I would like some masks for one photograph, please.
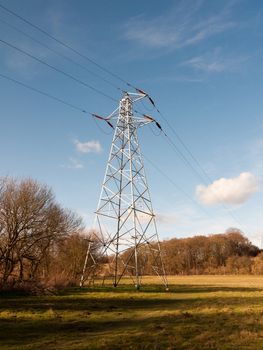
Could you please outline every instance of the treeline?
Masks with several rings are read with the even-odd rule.
[[[236,229],[229,229],[225,234],[215,234],[208,236],[195,236],[190,238],[172,239],[161,243],[167,274],[173,275],[206,274],[263,274],[263,254],[259,248],[255,246],[246,238],[242,232]]]

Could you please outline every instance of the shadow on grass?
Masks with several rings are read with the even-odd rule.
[[[59,312],[69,311],[72,312],[110,312],[114,311],[125,312],[140,310],[178,310],[188,308],[198,308],[202,302],[207,308],[214,305],[247,307],[245,306],[263,304],[263,290],[256,288],[239,288],[206,286],[186,285],[177,286],[168,292],[160,291],[158,287],[150,286],[138,292],[126,285],[118,288],[107,287],[85,288],[73,288],[63,291],[59,295],[49,296],[40,296],[22,297],[16,295],[0,299],[0,311],[15,312],[21,312],[25,311],[36,312],[44,312],[50,309]],[[262,292],[262,296],[251,294],[251,296],[247,295],[248,292],[258,292]],[[232,294],[240,291],[243,295]]]
[[[0,346],[9,346],[15,348],[19,343],[19,348],[35,349],[38,343],[38,349],[47,349],[46,344],[50,344],[48,349],[64,348],[57,345],[62,343],[65,349],[71,349],[70,344],[75,344],[72,349],[121,349],[125,348],[134,349],[167,349],[170,345],[174,349],[219,349],[218,345],[223,343],[228,344],[227,349],[234,349],[237,341],[245,343],[248,339],[237,339],[238,335],[245,331],[248,334],[263,334],[263,325],[255,318],[253,323],[246,313],[239,313],[214,311],[207,313],[201,311],[197,313],[181,312],[180,313],[162,316],[146,316],[142,313],[140,318],[134,319],[125,314],[115,314],[110,318],[94,319],[87,313],[74,320],[64,320],[56,316],[49,320],[1,320],[0,335]],[[145,310],[152,307],[150,300],[144,300]],[[156,309],[162,310],[164,300],[157,302]],[[254,337],[248,340],[252,345],[260,339]],[[155,348],[153,344],[159,345]]]
[[[137,292],[132,285],[122,285],[116,288],[106,286],[93,288],[73,288],[65,290],[54,296],[44,296],[26,297],[15,294],[0,298],[0,312],[4,312],[0,321],[0,349],[36,349],[40,350],[53,349],[165,349],[193,349],[197,350],[214,349],[259,349],[263,348],[259,343],[262,339],[263,333],[263,325],[261,321],[263,307],[263,289],[258,288],[190,285],[172,285],[169,292],[165,292],[162,286],[147,285]],[[256,295],[252,292],[262,292]]]
[[[77,287],[63,290],[58,293],[60,295],[71,295],[77,293],[77,294],[98,293],[106,292],[117,293],[117,294],[130,292],[155,293],[167,294],[168,293],[206,293],[222,291],[223,292],[250,292],[263,291],[263,288],[255,287],[238,287],[206,285],[194,284],[182,284],[178,285],[174,284],[169,285],[169,289],[170,290],[166,291],[164,286],[160,285],[149,284],[142,286],[140,290],[136,290],[136,288],[132,285],[119,285],[118,287],[114,287],[110,285],[102,286],[99,285],[94,287],[85,287],[81,288]]]

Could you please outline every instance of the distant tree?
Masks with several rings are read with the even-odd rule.
[[[220,273],[251,273],[252,267],[252,257],[256,256],[260,251],[258,247],[254,246],[244,235],[240,230],[232,228],[223,234],[217,234],[206,236],[199,235],[190,238],[174,239],[162,242],[162,248],[164,252],[165,263],[166,269],[168,274],[198,274],[207,273],[211,274]]]
[[[262,252],[259,254],[253,259],[252,270],[253,273],[258,275],[259,274],[263,274],[263,252]]]
[[[225,236],[230,244],[231,250],[231,254],[235,255],[244,256],[242,255],[252,256],[256,256],[259,252],[259,248],[251,244],[251,243],[248,238],[244,236],[243,232],[238,229],[233,228],[229,228],[226,232]]]
[[[231,256],[227,259],[226,268],[227,272],[231,274],[250,274],[252,269],[252,259],[248,256]]]

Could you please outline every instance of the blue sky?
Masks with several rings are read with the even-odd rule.
[[[150,127],[145,127],[140,133],[143,153],[172,179],[174,183],[188,193],[188,198],[149,164],[146,159],[145,164],[161,238],[182,237],[198,234],[223,232],[230,227],[239,227],[259,246],[263,235],[262,198],[262,181],[263,131],[262,108],[263,5],[261,1],[145,1],[80,1],[0,0],[2,4],[90,57],[110,70],[148,92],[153,97],[163,114],[198,160],[210,179],[208,184],[202,184],[200,179],[180,159],[163,136],[155,136]],[[0,176],[31,177],[51,186],[56,194],[58,201],[82,215],[89,227],[93,220],[93,213],[96,208],[112,136],[111,130],[106,127],[101,131],[89,116],[0,78],[1,103],[0,154]],[[89,111],[106,115],[117,107],[117,102],[108,99],[25,56],[4,44],[0,44],[0,73],[6,75],[63,99]],[[10,27],[6,23],[23,31],[45,44],[76,61],[122,88],[126,88],[124,84],[82,59],[15,17],[0,9],[0,38],[77,77],[118,100],[121,94],[110,85],[79,67],[74,65]],[[157,118],[178,147],[184,152],[183,148],[165,122],[147,103],[139,107]],[[215,192],[220,193],[221,204],[215,196]],[[196,169],[196,164],[186,155]]]

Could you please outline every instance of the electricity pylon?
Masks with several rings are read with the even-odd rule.
[[[108,274],[112,277],[114,286],[118,285],[123,276],[130,276],[133,280],[136,288],[140,288],[142,275],[153,273],[160,276],[166,288],[168,288],[166,275],[162,258],[156,224],[156,220],[153,210],[137,133],[138,128],[142,127],[154,121],[154,119],[148,116],[139,117],[134,115],[133,104],[148,95],[141,93],[125,93],[121,100],[118,108],[106,119],[96,115],[98,119],[103,119],[112,127],[111,121],[117,119],[115,129],[98,206],[95,213],[94,238],[98,255],[107,257]],[[92,245],[90,241],[87,253],[80,285],[82,286],[88,275],[93,273],[97,264],[96,259],[92,254]]]

